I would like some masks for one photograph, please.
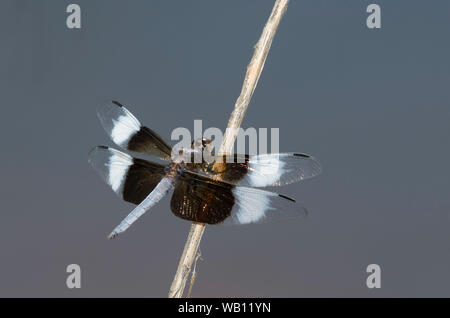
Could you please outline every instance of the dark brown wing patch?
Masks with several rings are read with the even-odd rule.
[[[210,224],[215,224],[220,223],[230,216],[232,210],[235,202],[232,191],[235,186],[225,183],[185,171],[183,174],[178,177],[173,195],[171,201],[171,210],[177,216],[184,219],[192,221]]]
[[[122,196],[125,201],[136,204],[141,203],[151,192],[154,189],[164,176],[164,172],[165,166],[152,162],[136,158],[133,158],[133,165],[130,166],[124,181]]]
[[[233,154],[235,155],[223,155],[220,162],[216,162],[215,164],[209,164],[207,167],[207,173],[212,176],[226,182],[235,184],[242,180],[248,172],[249,168],[248,164],[249,160],[249,155]]]
[[[132,136],[129,141],[126,148],[131,151],[153,155],[165,160],[170,160],[172,147],[166,143],[157,133],[150,129],[144,126],[142,126],[139,131]]]

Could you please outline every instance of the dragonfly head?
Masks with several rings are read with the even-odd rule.
[[[213,145],[212,140],[205,138],[200,138],[192,141],[190,148],[173,149],[172,156],[172,162],[178,164],[183,163],[181,162],[188,163],[202,163],[206,162],[209,163],[215,161],[212,153]]]
[[[192,149],[201,150],[206,149],[210,147],[212,142],[210,139],[204,138],[199,138],[197,139],[192,141],[191,146]]]
[[[212,151],[214,147],[214,145],[210,139],[204,138],[198,138],[200,139],[193,140],[191,146],[191,148],[194,152],[202,155],[201,161],[203,162],[205,161],[209,163],[211,162],[209,161],[214,161],[213,156],[214,155]]]

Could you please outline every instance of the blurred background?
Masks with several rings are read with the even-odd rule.
[[[292,0],[278,30],[255,94],[246,114],[243,127],[280,127],[280,150],[313,154],[323,166],[322,176],[274,190],[299,199],[310,211],[308,218],[290,222],[233,227],[208,226],[201,244],[202,261],[197,264],[198,276],[191,296],[200,297],[377,297],[450,296],[450,254],[448,246],[450,238],[450,126],[449,1],[377,0],[381,8],[382,29],[368,29],[366,8],[372,1]],[[72,1],[3,0],[0,5],[0,63],[2,155],[0,169],[0,297],[166,297],[191,224],[172,215],[168,196],[118,239],[110,241],[105,237],[134,207],[120,200],[87,163],[87,151],[99,144],[112,145],[96,116],[95,108],[106,99],[120,100],[144,123],[169,141],[172,130],[177,127],[193,128],[194,119],[203,119],[203,126],[224,129],[240,91],[247,64],[274,3],[268,0],[199,1],[75,1],[81,8],[81,29],[66,28],[66,8]],[[81,289],[66,288],[66,266],[73,263],[81,266]],[[381,289],[366,288],[366,267],[373,263],[381,266]]]

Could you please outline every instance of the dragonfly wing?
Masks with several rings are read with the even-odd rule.
[[[169,160],[171,156],[171,146],[166,143],[156,132],[144,126],[142,126],[138,119],[123,105],[116,101],[110,101],[100,106],[97,110],[98,116],[103,127],[114,143],[125,149],[135,152],[156,156],[165,160]]]

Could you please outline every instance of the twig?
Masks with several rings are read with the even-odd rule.
[[[220,148],[217,154],[232,154],[234,143],[248,106],[252,97],[262,71],[276,31],[284,13],[286,11],[289,0],[276,0],[270,16],[255,47],[253,56],[248,66],[241,92],[235,104],[235,107],[230,117],[226,131]],[[205,224],[193,222],[180,261],[179,265],[169,292],[169,298],[179,298],[183,296],[184,289],[193,263],[196,258],[198,248],[205,229]]]
[[[194,262],[194,266],[192,271],[190,283],[189,288],[187,294],[187,298],[191,298],[190,297],[192,291],[192,288],[196,278],[197,274],[196,268],[198,260],[203,260],[201,257],[201,253],[200,250],[197,254],[197,255]]]

